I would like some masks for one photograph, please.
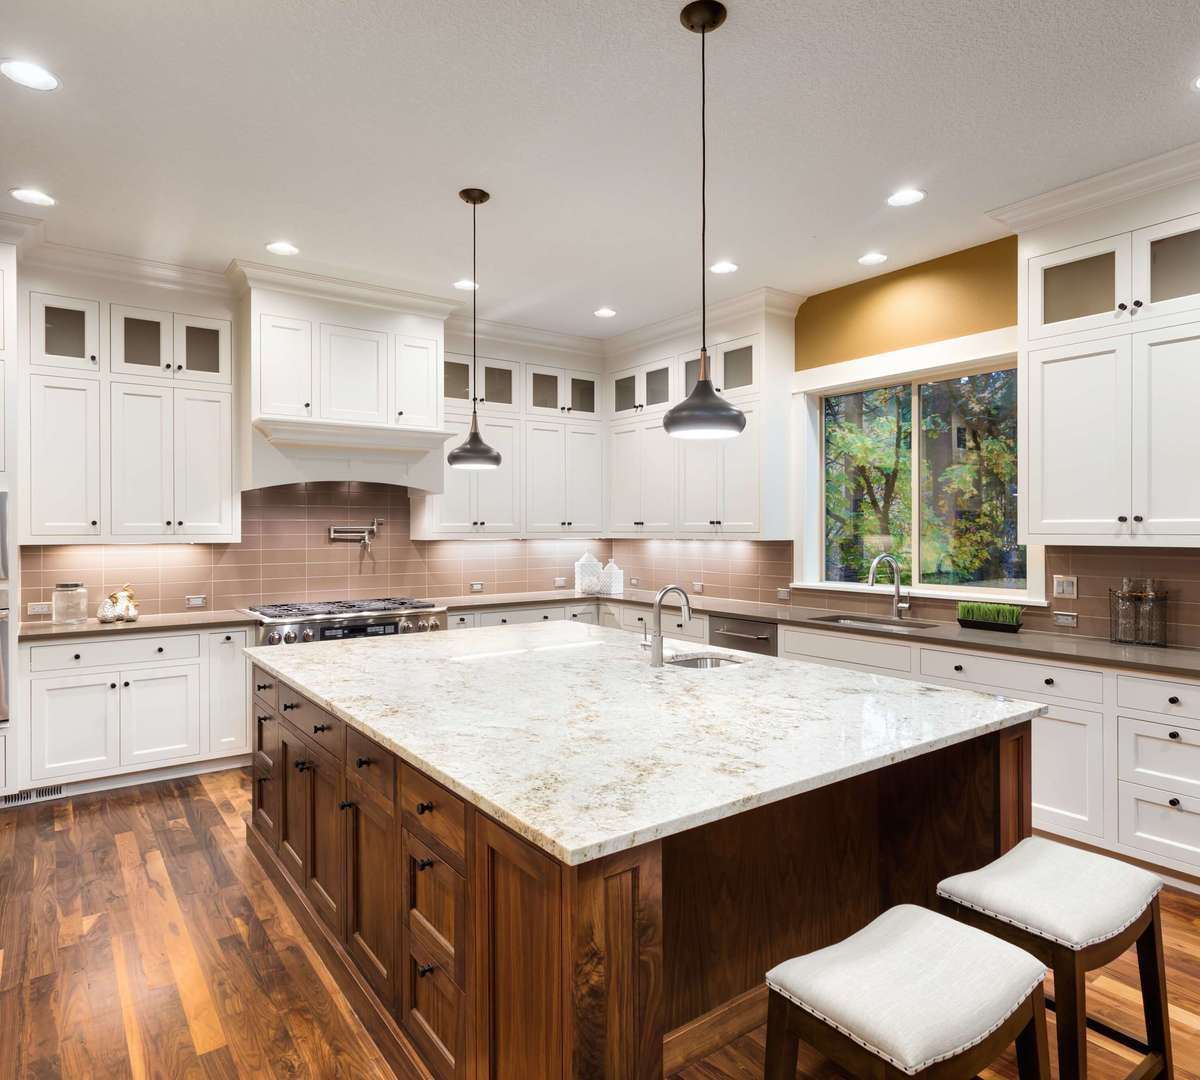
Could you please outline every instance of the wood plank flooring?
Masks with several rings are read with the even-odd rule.
[[[242,818],[249,811],[249,778],[244,769],[0,810],[0,1080],[12,1078],[242,1078],[246,1077],[385,1078],[392,1075],[275,890],[245,848]],[[1163,903],[1177,1073],[1180,1080],[1200,1080],[1200,898],[1171,891]],[[1090,980],[1092,1010],[1112,1022],[1140,1032],[1136,969],[1131,952]],[[761,1077],[764,1032],[760,1029],[676,1076],[675,1080],[746,1080]],[[1124,1077],[1132,1054],[1116,1044],[1091,1036],[1091,1080]],[[802,1060],[801,1077],[828,1078],[842,1075],[812,1055]],[[1009,1080],[1017,1075],[1011,1054],[983,1077]]]

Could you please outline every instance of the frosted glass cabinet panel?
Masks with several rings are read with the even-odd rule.
[[[527,390],[526,413],[562,419],[594,419],[597,415],[597,376],[588,373],[556,368],[527,366],[524,372]]]
[[[176,313],[173,318],[174,334],[173,358],[175,377],[200,382],[230,383],[232,379],[232,328],[228,320],[181,314]]]
[[[172,313],[147,309],[111,305],[110,310],[110,364],[113,372],[162,377],[170,377],[173,371],[172,348]]]
[[[30,293],[30,360],[31,364],[88,371],[99,371],[99,302],[94,300],[71,298],[41,293]]]
[[[1136,322],[1153,316],[1168,315],[1200,309],[1200,213],[1133,232],[1133,301]]]
[[[497,359],[478,357],[476,375],[472,376],[472,361],[470,356],[459,354],[447,354],[444,362],[443,391],[445,406],[459,410],[470,406],[472,397],[478,398],[478,412],[513,415],[521,412],[521,372],[519,363]]]
[[[1100,328],[1116,328],[1129,323],[1132,316],[1131,237],[1125,234],[1030,259],[1028,263],[1029,315],[1029,337],[1035,339]]]

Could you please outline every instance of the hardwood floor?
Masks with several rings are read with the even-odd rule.
[[[266,877],[245,847],[242,819],[249,809],[249,774],[235,770],[0,811],[0,1078],[100,1078],[389,1077],[387,1067]],[[1200,1080],[1200,898],[1170,891],[1162,900],[1177,1073],[1180,1080]],[[1092,1011],[1109,1021],[1140,1032],[1140,1001],[1132,952],[1089,978]],[[759,1030],[675,1076],[677,1080],[745,1080],[761,1077],[764,1031]],[[1091,1080],[1125,1077],[1133,1056],[1121,1046],[1091,1035]],[[802,1059],[801,1077],[824,1078],[842,1075],[811,1055]],[[1016,1077],[1011,1054],[984,1077]]]

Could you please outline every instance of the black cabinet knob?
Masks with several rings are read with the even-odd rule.
[[[351,801],[342,801],[338,803],[338,810],[346,810],[354,807],[355,804]]]
[[[117,682],[110,683],[110,688],[113,689],[117,688],[117,684]]]
[[[128,681],[124,681],[122,685],[126,688],[130,686],[130,682]]]
[[[295,762],[295,768],[301,772],[305,771],[309,768],[311,763],[305,760],[299,760]]]
[[[264,684],[256,684],[256,690],[261,692],[270,689],[272,684],[268,683]]]
[[[307,409],[311,407],[311,405],[309,402],[305,402],[303,407]]]
[[[1044,684],[1048,686],[1053,686],[1055,681],[1053,677],[1046,677],[1044,680]]]
[[[486,521],[480,521],[479,524],[481,526],[486,526]]]
[[[171,370],[171,366],[169,363],[165,363],[163,366],[165,370]]]
[[[1144,520],[1142,515],[1134,515],[1133,518],[1134,522],[1140,523]]]
[[[183,526],[184,522],[180,520],[176,522],[177,526]]]
[[[373,760],[365,757],[358,757],[356,760],[356,766],[358,769],[362,769],[373,764]]]
[[[288,711],[293,710],[299,707],[298,703],[285,703],[281,706],[283,711]]]
[[[542,616],[543,620],[549,620],[550,616],[545,614]]]
[[[430,801],[425,802],[418,802],[416,805],[416,812],[418,815],[422,815],[434,812],[434,804]]]
[[[953,670],[957,672],[963,672],[963,665],[959,664],[954,664]]]
[[[76,660],[80,660],[82,655],[78,653],[74,653],[76,654],[73,654],[73,659]]]
[[[230,641],[232,640],[232,636],[227,634],[224,638],[225,641]]]
[[[435,970],[435,965],[431,963],[426,963],[418,966],[417,969],[417,973],[419,977],[425,977],[430,974]]]
[[[404,415],[404,411],[400,409],[397,413],[397,416],[402,416]]]
[[[1169,704],[1174,705],[1178,705],[1180,702],[1180,697],[1173,695],[1168,698]]]
[[[181,364],[177,364],[176,366],[176,370],[179,371],[183,370],[183,365]]]
[[[1135,310],[1140,309],[1143,305],[1143,301],[1139,300],[1135,300],[1132,305]]]
[[[1120,302],[1117,306],[1117,310],[1122,311],[1128,310],[1128,306],[1125,302]]]
[[[95,363],[97,362],[97,356],[93,354],[89,356],[90,362]]]
[[[313,726],[313,734],[319,734],[330,730],[330,725],[324,724],[318,724]]]
[[[501,618],[500,621],[503,625],[507,623],[507,619],[505,618]]]
[[[1179,798],[1173,796],[1169,801],[1169,805],[1173,808],[1179,808],[1181,804]]]
[[[98,525],[98,521],[97,520],[93,520],[89,523],[94,527]]]
[[[417,860],[415,864],[417,871],[423,871],[429,869],[434,865],[434,860],[430,858],[422,858]]]
[[[173,523],[169,519],[165,521],[165,525],[169,526]]]
[[[1128,517],[1125,515],[1119,515],[1117,519],[1119,523],[1125,523],[1128,521]]]
[[[156,652],[160,654],[164,652],[164,647],[160,646],[156,648]]]
[[[1176,731],[1170,731],[1168,737],[1172,740],[1179,740],[1181,737],[1180,732]]]

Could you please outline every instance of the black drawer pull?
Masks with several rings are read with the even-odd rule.
[[[435,969],[435,965],[431,963],[426,963],[418,966],[417,973],[419,977],[425,977],[432,973]]]
[[[264,715],[259,715],[255,718],[260,722],[264,723],[270,720],[271,718],[269,714]]]
[[[354,807],[355,804],[351,801],[342,801],[338,803],[338,810],[346,810]]]
[[[953,668],[954,672],[963,672],[963,665],[959,664],[955,664]]]
[[[164,647],[160,646],[156,648],[156,652],[160,654],[164,652]]]
[[[1173,796],[1169,801],[1169,805],[1173,808],[1179,808],[1181,804],[1179,798]]]
[[[365,757],[358,757],[356,760],[356,768],[361,769],[367,767],[373,764],[373,760]]]
[[[319,734],[331,730],[331,726],[327,724],[318,724],[313,726],[313,734]]]
[[[415,866],[418,871],[423,871],[429,869],[434,865],[434,860],[430,858],[422,858],[417,860]]]
[[[431,800],[427,802],[418,802],[416,805],[416,814],[421,815],[434,812],[434,804]]]
[[[268,690],[273,686],[269,682],[264,684],[256,684],[256,691],[262,692]]]
[[[1180,701],[1179,697],[1173,695],[1168,698],[1168,703],[1172,705],[1179,705]]]
[[[294,763],[296,770],[302,772],[310,768],[311,764],[310,762],[303,760],[299,760]]]
[[[81,658],[81,654],[77,653],[76,652],[73,656],[74,661],[75,660],[80,660]]]
[[[1048,686],[1053,686],[1055,681],[1053,677],[1046,677],[1044,680],[1044,684]]]
[[[283,711],[288,711],[296,709],[299,707],[299,703],[285,703],[281,706]]]
[[[232,640],[232,636],[228,634],[224,635],[224,640],[228,642]]]
[[[1181,736],[1180,732],[1176,731],[1170,731],[1168,737],[1172,740],[1180,740]]]

